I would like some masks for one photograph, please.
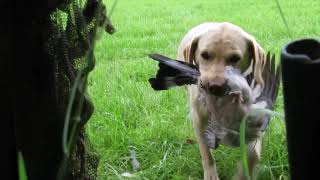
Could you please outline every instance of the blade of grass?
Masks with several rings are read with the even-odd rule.
[[[24,161],[23,157],[21,153],[22,152],[18,152],[18,164],[19,176],[19,180],[27,180],[27,175]]]
[[[240,126],[240,149],[242,166],[244,174],[247,180],[249,180],[251,179],[248,166],[247,155],[247,151],[245,138],[246,126],[246,121],[248,116],[247,116],[243,118],[243,119]],[[280,113],[272,111],[272,110],[260,108],[255,108],[254,110],[253,108],[249,114],[255,116],[268,115],[273,116],[271,115],[280,117],[283,119],[284,119],[284,115]]]
[[[116,6],[118,2],[118,0],[115,0],[114,3],[113,3],[108,16],[110,19],[112,14],[113,13]]]
[[[245,176],[247,180],[249,180],[251,179],[249,175],[249,170],[248,166],[247,155],[245,139],[245,135],[246,121],[246,116],[242,121],[240,127],[240,145],[241,159],[243,170]]]
[[[281,113],[267,109],[261,108],[255,108],[251,110],[250,115],[257,116],[266,115],[280,117],[282,119],[284,119],[284,115],[285,114]]]
[[[292,35],[291,35],[287,21],[280,5],[278,1],[279,0],[275,0],[278,8],[279,10],[279,12],[283,21],[284,25],[286,26],[287,32],[290,38],[292,39]]]
[[[79,85],[81,76],[81,72],[78,72],[76,76],[75,80],[70,93],[69,103],[68,104],[66,113],[64,126],[63,131],[63,141],[62,139],[63,150],[64,154],[68,155],[69,153],[68,144],[68,131],[71,115],[71,113],[73,105],[75,99],[76,91]]]

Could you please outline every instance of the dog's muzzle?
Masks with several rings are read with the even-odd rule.
[[[200,82],[200,86],[209,94],[211,94],[217,97],[221,97],[227,95],[230,90],[230,88],[227,83],[227,80],[223,80],[225,81],[211,81],[206,85],[203,84],[201,80]]]

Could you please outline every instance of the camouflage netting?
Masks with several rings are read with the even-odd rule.
[[[44,48],[48,55],[52,70],[57,111],[64,120],[63,138],[65,142],[65,150],[60,165],[58,178],[73,179],[79,180],[84,179],[88,180],[96,178],[99,157],[90,144],[89,140],[86,136],[84,127],[93,112],[93,106],[86,91],[87,81],[87,76],[94,67],[95,60],[93,53],[95,38],[98,28],[102,28],[110,34],[114,33],[114,29],[106,14],[106,8],[101,0],[64,0],[64,2],[59,3],[55,9],[45,18],[47,22],[42,31],[42,36],[44,40]]]

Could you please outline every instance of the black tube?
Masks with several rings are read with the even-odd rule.
[[[317,150],[316,144],[319,140],[316,134],[319,128],[317,125],[320,120],[320,71],[320,42],[315,39],[301,39],[289,43],[281,50],[281,61],[285,115],[287,142],[289,160],[290,180],[315,179],[312,177],[318,177],[318,170],[315,170],[318,163],[315,160],[317,156],[316,154]]]

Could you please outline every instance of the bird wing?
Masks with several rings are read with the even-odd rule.
[[[265,67],[262,73],[262,77],[264,81],[264,87],[260,95],[256,100],[258,102],[263,100],[266,101],[267,105],[267,107],[265,108],[272,110],[277,97],[280,83],[280,68],[279,64],[276,68],[275,60],[275,56],[273,53],[272,57],[270,57],[270,53],[268,53],[267,56]]]
[[[155,78],[151,78],[150,77],[149,82],[154,90],[166,90],[176,86],[180,86],[190,84],[196,84],[200,75],[200,71],[198,69],[195,65],[172,59],[168,57],[158,54],[150,54],[149,57],[159,62],[159,68],[157,72],[157,74]]]
[[[272,58],[269,51],[266,57],[266,61],[265,67],[262,73],[262,77],[264,81],[264,87],[259,89],[253,90],[254,95],[255,94],[259,94],[255,100],[254,105],[253,103],[252,107],[260,109],[267,108],[265,109],[273,110],[274,105],[278,94],[280,83],[280,66],[275,64],[275,56],[273,53]],[[260,131],[264,131],[266,129],[269,123],[270,119],[270,114],[265,113],[262,117],[258,114],[256,118],[259,118],[262,123]]]

